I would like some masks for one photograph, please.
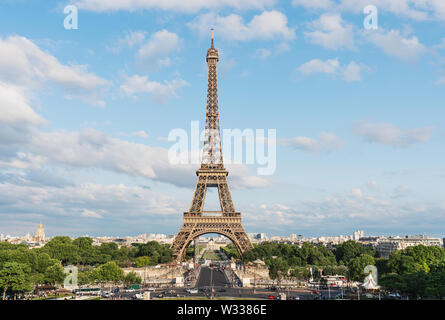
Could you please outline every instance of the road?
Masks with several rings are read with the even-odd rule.
[[[200,271],[198,280],[194,289],[198,289],[198,293],[191,294],[186,288],[173,288],[174,293],[169,291],[172,289],[158,289],[150,294],[153,299],[160,298],[189,297],[224,297],[245,298],[268,299],[269,296],[277,297],[279,292],[285,293],[289,297],[297,297],[301,300],[328,299],[329,295],[332,299],[340,292],[338,289],[324,290],[319,290],[319,294],[315,294],[310,289],[290,290],[284,290],[274,291],[263,288],[236,288],[232,287],[225,274],[220,268],[214,268],[202,266]],[[136,293],[140,293],[144,290],[140,290],[132,293],[126,292],[122,292],[116,295],[122,299],[132,299]]]
[[[196,288],[200,288],[221,287],[227,287],[229,283],[227,278],[222,270],[218,268],[202,267],[201,270]]]

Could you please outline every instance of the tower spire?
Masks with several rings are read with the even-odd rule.
[[[217,64],[219,60],[218,50],[214,48],[213,35],[213,27],[212,30],[212,35],[211,48],[208,49],[206,59],[208,66],[208,76],[207,97],[205,131],[205,137],[203,145],[203,149],[201,169],[224,169],[223,162],[221,140],[220,129],[217,84]]]

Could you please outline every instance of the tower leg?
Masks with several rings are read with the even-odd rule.
[[[191,219],[201,220],[194,223],[190,223],[184,222],[171,247],[173,254],[173,258],[176,263],[180,263],[183,260],[187,246],[195,239],[204,234],[213,233],[220,234],[230,239],[236,247],[240,257],[247,251],[253,249],[252,245],[241,223],[241,219],[235,219],[215,217],[203,217],[199,218],[193,218]]]

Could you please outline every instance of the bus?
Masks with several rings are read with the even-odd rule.
[[[78,295],[101,295],[101,288],[78,288],[80,289],[75,289],[75,294]]]

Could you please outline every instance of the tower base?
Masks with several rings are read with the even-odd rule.
[[[241,223],[241,217],[238,212],[238,217],[210,216],[189,216],[188,213],[184,213],[183,224],[174,240],[171,248],[173,252],[173,260],[178,263],[179,263],[183,260],[187,246],[196,238],[204,234],[215,233],[225,236],[231,240],[237,249],[240,256],[246,251],[254,249]]]

